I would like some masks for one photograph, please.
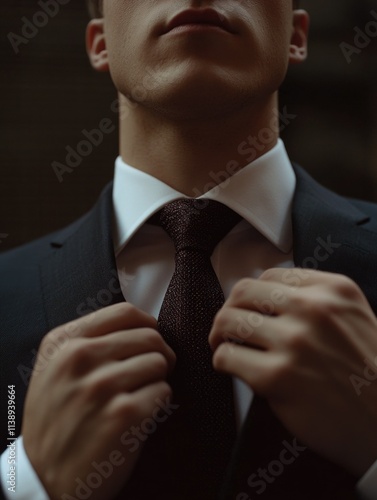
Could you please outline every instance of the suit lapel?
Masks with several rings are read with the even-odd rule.
[[[124,301],[118,278],[112,238],[112,182],[104,188],[98,201],[91,211],[72,225],[56,234],[50,245],[54,249],[51,255],[40,267],[41,284],[48,324],[50,329],[102,307]]]
[[[377,293],[375,283],[375,275],[377,267],[377,234],[365,227],[370,220],[369,216],[364,213],[346,199],[339,196],[316,183],[311,177],[298,166],[294,166],[297,180],[297,184],[292,213],[294,248],[293,246],[294,262],[297,267],[310,268],[347,275],[359,285],[367,297],[373,309],[377,314]]]

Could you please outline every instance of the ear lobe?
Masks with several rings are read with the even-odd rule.
[[[104,31],[104,19],[92,19],[88,24],[86,32],[86,48],[92,67],[99,72],[109,72],[108,54],[106,46],[106,39]]]
[[[305,61],[307,57],[308,53],[308,46],[307,44],[308,40],[309,26],[310,22],[308,13],[303,10],[298,10],[293,12],[293,30],[292,34],[290,47],[289,52],[289,60],[290,64],[297,64]]]

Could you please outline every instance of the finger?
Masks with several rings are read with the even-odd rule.
[[[271,282],[261,280],[249,279],[242,279],[234,286],[225,304],[226,307],[240,308],[261,313],[267,315],[274,315],[282,313],[286,310],[287,304],[292,296],[294,289],[281,283]]]
[[[170,403],[172,396],[171,387],[164,381],[160,381],[155,383],[145,386],[131,393],[122,392],[115,395],[107,405],[106,410],[107,415],[112,419],[116,417],[123,429],[124,421],[130,417],[130,413],[135,418],[153,417],[157,421],[164,421],[162,419],[158,420],[156,417],[165,409],[168,416],[179,407]]]
[[[55,335],[59,335],[71,337],[92,337],[105,335],[118,330],[129,329],[142,327],[151,328],[157,328],[157,322],[154,317],[138,309],[134,306],[128,303],[124,302],[101,309],[90,314],[61,326],[54,330]]]
[[[368,301],[359,286],[347,276],[341,274],[324,272],[320,271],[296,268],[290,269],[282,269],[276,268],[265,271],[259,279],[260,282],[273,283],[280,283],[291,288],[292,292],[296,291],[300,294],[300,289],[314,287],[310,291],[314,298],[314,291],[316,286],[317,297],[321,295],[323,299],[327,296],[325,300],[329,300],[339,298],[344,299],[353,303],[358,302],[368,304]]]
[[[82,380],[83,387],[89,391],[89,396],[94,397],[96,401],[101,401],[109,399],[113,394],[121,392],[133,392],[147,385],[161,381],[166,380],[168,372],[168,364],[166,359],[161,353],[147,353],[126,360],[108,363],[93,371]]]
[[[209,343],[214,351],[222,342],[233,341],[264,349],[268,349],[272,347],[275,341],[276,336],[271,334],[277,327],[275,318],[268,317],[260,313],[244,309],[228,307],[223,307],[216,316],[209,337]]]
[[[96,337],[90,340],[97,346],[96,349],[101,360],[120,360],[134,357],[146,353],[156,352],[162,354],[166,359],[170,370],[174,369],[176,358],[174,351],[171,348],[164,340],[158,331],[150,328],[140,328],[115,332],[101,337]]]
[[[345,280],[350,281],[348,277],[339,274],[320,271],[311,269],[299,268],[293,268],[289,269],[283,268],[272,268],[263,272],[259,279],[261,281],[280,283],[295,288],[306,286],[310,286],[318,284],[325,285],[329,285],[333,284],[335,280]]]
[[[269,383],[270,373],[274,364],[274,355],[264,351],[256,350],[230,343],[222,343],[215,352],[213,358],[213,365],[215,370],[240,378],[247,384],[257,393],[261,395],[267,395],[268,388],[270,387]]]

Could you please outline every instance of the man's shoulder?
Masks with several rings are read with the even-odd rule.
[[[111,204],[112,183],[108,183],[103,189],[96,202],[90,210],[68,225],[53,232],[47,234],[39,238],[10,250],[0,253],[0,272],[1,274],[9,268],[25,269],[29,269],[38,265],[52,254],[81,229],[88,225],[86,222],[91,221],[90,227],[98,222],[101,217],[108,217],[110,213],[106,211],[106,206]]]
[[[295,212],[295,208],[307,215],[312,214],[316,214],[319,220],[323,221],[325,219],[329,222],[337,222],[341,219],[353,222],[371,231],[377,231],[377,203],[369,201],[343,196],[329,189],[317,181],[304,169],[294,162],[293,164],[297,180],[293,212]]]
[[[85,215],[66,226],[57,230],[14,248],[0,253],[0,274],[17,271],[25,272],[37,266],[52,254],[56,249],[60,247],[63,242],[79,229],[89,214]]]

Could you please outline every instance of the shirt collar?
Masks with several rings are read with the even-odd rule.
[[[296,182],[295,174],[282,141],[279,139],[277,144],[271,150],[198,198],[217,200],[237,212],[272,243],[283,252],[290,252],[292,245],[292,235],[291,208]],[[171,201],[188,197],[148,174],[132,167],[118,157],[115,163],[115,169],[113,191],[113,201],[115,220],[114,245],[117,256],[137,230],[147,221],[149,217]]]

